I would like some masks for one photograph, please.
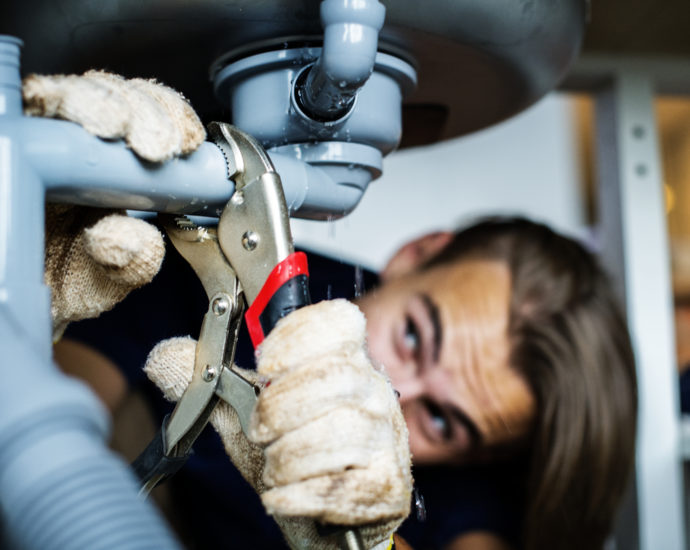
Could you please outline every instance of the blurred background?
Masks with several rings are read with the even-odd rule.
[[[348,218],[323,224],[294,219],[294,233],[300,245],[375,269],[381,268],[401,243],[428,231],[453,228],[488,213],[522,214],[543,221],[581,239],[606,256],[607,220],[617,217],[619,235],[613,239],[625,252],[609,255],[607,262],[621,282],[637,347],[640,388],[640,420],[637,479],[619,523],[617,535],[610,548],[627,549],[690,548],[690,485],[690,372],[690,156],[690,4],[687,0],[643,1],[601,0],[592,2],[582,54],[559,88],[519,115],[478,132],[433,145],[403,149],[384,159],[384,177],[372,183],[358,208]],[[636,94],[641,82],[650,94]],[[616,206],[602,204],[607,195]],[[613,198],[603,187],[616,188]],[[381,223],[381,213],[386,212],[386,223]]]

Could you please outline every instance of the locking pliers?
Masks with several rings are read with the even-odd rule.
[[[233,366],[238,333],[244,311],[253,346],[257,347],[279,319],[298,308],[310,303],[306,255],[294,251],[287,210],[280,180],[263,148],[250,136],[226,123],[212,123],[208,132],[224,154],[228,169],[228,179],[234,181],[235,190],[220,216],[217,229],[197,226],[184,216],[160,215],[160,221],[172,243],[193,268],[203,285],[209,300],[208,309],[204,317],[197,346],[192,380],[171,414],[165,420],[159,434],[132,465],[142,482],[142,494],[148,494],[152,488],[177,471],[188,457],[194,442],[206,424],[219,399],[223,399],[236,410],[243,430],[247,433],[249,418],[260,388],[244,378]]]
[[[190,264],[203,284],[209,299],[197,346],[192,380],[169,417],[165,419],[159,434],[133,463],[133,468],[142,481],[141,494],[148,494],[156,485],[172,475],[184,464],[196,439],[207,423],[220,398],[236,409],[243,431],[247,434],[249,419],[261,388],[243,377],[233,365],[238,333],[244,310],[248,331],[254,347],[258,346],[279,320],[291,312],[310,303],[306,254],[295,252],[290,230],[288,212],[280,180],[267,154],[256,140],[229,124],[213,122],[209,127],[209,134],[225,156],[229,179],[235,182],[235,190],[220,216],[217,229],[198,227],[186,218],[161,214],[162,224],[174,246]],[[362,550],[361,537],[356,530],[333,526],[320,526],[319,531],[325,536],[335,536],[342,549]]]

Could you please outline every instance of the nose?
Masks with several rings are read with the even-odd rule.
[[[416,377],[411,377],[400,381],[394,386],[396,391],[400,394],[399,398],[401,405],[413,401],[417,399],[425,394],[425,386],[423,380]]]

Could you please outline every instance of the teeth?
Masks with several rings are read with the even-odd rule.
[[[189,231],[196,230],[199,226],[186,216],[180,216],[175,218],[175,222],[178,229]]]

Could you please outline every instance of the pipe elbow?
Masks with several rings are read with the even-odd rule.
[[[324,0],[321,5],[321,19],[324,30],[324,46],[320,62],[327,76],[340,88],[358,88],[365,82],[373,71],[378,41],[378,34],[384,24],[385,8],[378,0]]]
[[[341,91],[356,90],[364,84],[373,72],[376,54],[376,47],[371,48],[371,43],[377,44],[378,32],[372,29],[355,24],[339,24],[330,27],[325,34],[322,56],[319,62],[328,79]]]

